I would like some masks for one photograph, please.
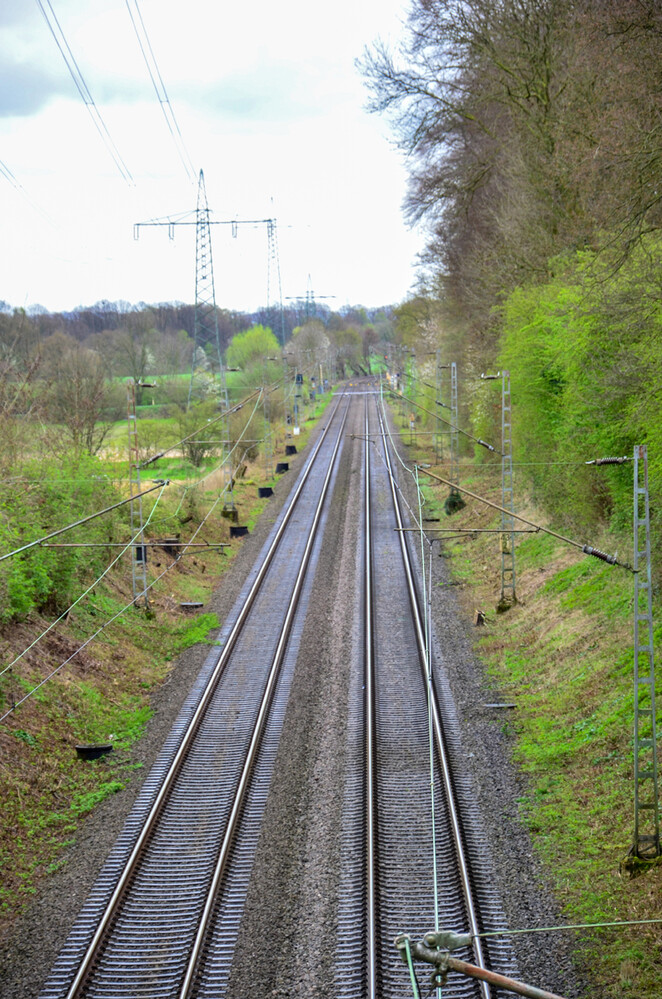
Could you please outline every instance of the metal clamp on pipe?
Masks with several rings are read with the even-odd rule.
[[[532,999],[564,999],[557,994],[515,980],[487,969],[473,965],[451,956],[452,951],[472,944],[473,936],[468,933],[456,933],[452,931],[442,931],[427,933],[422,942],[412,942],[407,934],[400,935],[394,941],[404,963],[408,963],[407,956],[407,947],[413,958],[435,966],[430,980],[434,989],[445,984],[449,971],[455,971],[470,977],[481,980],[506,991]]]

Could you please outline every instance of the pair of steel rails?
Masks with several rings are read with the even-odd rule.
[[[125,839],[99,880],[96,898],[84,909],[41,994],[42,999],[77,999],[101,996],[165,996],[188,999],[198,994],[200,968],[214,925],[220,895],[250,790],[252,776],[297,614],[297,610],[344,438],[351,397],[340,397],[308,461],[254,573],[231,624],[226,625],[221,653],[212,657],[199,689],[193,692],[157,767],[125,829]],[[399,546],[424,686],[432,690],[430,707],[439,777],[444,789],[467,922],[463,928],[476,935],[481,928],[466,850],[466,837],[459,814],[441,712],[434,687],[428,684],[424,611],[405,532],[403,514],[382,415],[372,429],[368,410],[374,400],[366,395],[364,483],[364,682],[365,690],[364,833],[364,979],[359,992],[373,999],[385,995],[378,954],[393,943],[381,937],[379,869],[380,860],[376,750],[379,738],[375,717],[376,694],[374,581],[375,555],[372,544],[371,484],[376,476],[375,460],[387,469]],[[250,671],[242,665],[236,687],[224,694],[224,710],[215,721],[215,694],[247,630],[272,630],[277,637],[269,650],[270,664],[248,733],[242,733],[241,762],[228,765],[229,749],[217,750],[219,729],[234,725]],[[158,852],[154,868],[161,876],[146,889],[161,910],[170,911],[174,924],[155,959],[142,951],[142,943],[129,937],[116,946],[117,957],[107,958],[124,907],[128,910],[123,922],[140,922],[140,912],[126,901],[141,880],[141,863],[152,848]],[[185,866],[200,847],[176,839],[174,855],[168,843],[162,856],[152,843],[172,836],[158,827],[170,810],[181,826],[214,824],[224,826],[214,839],[213,858],[203,863],[203,872],[178,894],[167,881],[172,864]],[[208,812],[193,813],[189,805],[172,806],[177,785],[202,764],[190,761],[205,725],[212,727],[201,756],[203,767],[228,769],[234,787],[222,809],[212,800]],[[289,566],[287,603],[281,619],[268,625],[258,607],[263,591],[286,588],[281,579],[271,580],[272,570],[292,533],[299,539],[283,556]],[[167,952],[175,938],[185,956],[173,972]],[[487,962],[479,938],[473,944],[473,960],[481,966]],[[483,982],[469,994],[487,999],[493,994]],[[305,503],[307,511],[305,527],[295,524]],[[159,914],[152,929],[158,937],[164,916]],[[372,439],[381,441],[382,455],[376,459]],[[308,483],[316,495],[314,502],[306,496]],[[184,910],[189,902],[195,909],[194,917]],[[224,995],[222,983],[215,994]],[[314,487],[316,474],[322,483]]]

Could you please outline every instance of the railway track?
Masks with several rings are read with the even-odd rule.
[[[411,535],[402,530],[407,524],[386,425],[373,397],[366,400],[364,438],[364,568],[365,588],[363,608],[364,699],[355,712],[355,727],[361,730],[365,746],[363,780],[357,768],[347,779],[347,810],[356,820],[347,826],[343,847],[345,880],[341,893],[341,925],[347,938],[339,942],[334,995],[347,999],[360,996],[401,997],[412,995],[408,977],[392,945],[395,937],[404,930],[417,940],[436,927],[478,932],[505,926],[504,915],[493,887],[489,855],[474,807],[470,783],[462,778],[464,764],[451,702],[438,667],[443,659],[426,620]],[[507,944],[492,944],[488,952],[479,939],[461,957],[480,966],[497,968],[503,973],[515,973],[515,962]],[[448,982],[443,995],[481,999],[495,995],[486,984],[467,980]],[[356,818],[363,812],[363,895],[358,897],[353,885],[358,877]],[[355,926],[364,925],[359,958]],[[436,900],[433,889],[435,864],[440,891]],[[428,681],[428,647],[431,651],[432,675]],[[429,734],[434,735],[431,758]]]
[[[300,597],[342,440],[349,402],[341,398],[262,557],[248,592],[243,594],[230,632],[222,636],[223,652],[210,656],[155,769],[148,780],[124,830],[40,995],[47,997],[185,996],[190,992],[222,880],[229,886],[219,899],[225,909],[223,951],[232,937],[232,924],[241,914],[241,900],[232,889],[231,876],[245,861],[245,849],[231,850],[234,835],[241,840],[237,827],[240,818],[254,829],[269,779],[267,757],[274,757],[296,645],[297,609],[306,613]],[[264,750],[251,790],[247,781],[261,743]]]
[[[333,926],[322,928],[330,958],[329,996],[398,999],[412,993],[392,939],[403,930],[418,938],[436,927],[477,932],[502,927],[505,919],[493,889],[489,855],[474,806],[442,670],[443,656],[426,621],[417,570],[385,426],[374,391],[341,397],[220,638],[222,649],[211,654],[150,777],[41,994],[41,999],[238,996],[255,994],[232,977],[262,822],[280,744],[328,511],[343,499],[333,494],[339,467],[361,448],[362,524],[354,584],[346,587],[346,599],[354,602],[362,656],[352,656],[343,726],[342,771],[336,791],[340,820]],[[509,974],[516,969],[508,946],[498,942],[459,956]],[[444,996],[495,998],[487,986],[467,980],[448,982]],[[435,863],[440,893],[432,891]],[[432,676],[428,676],[427,649],[431,648]],[[362,431],[350,438],[349,424]],[[431,726],[434,743],[431,755],[428,734]]]

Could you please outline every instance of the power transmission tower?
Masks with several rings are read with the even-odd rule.
[[[634,832],[632,852],[635,857],[649,858],[660,856],[660,831],[658,785],[652,601],[652,587],[647,447],[643,445],[634,448]]]
[[[221,405],[226,411],[229,407],[227,386],[221,352],[216,303],[209,212],[203,171],[200,169],[196,215],[196,265],[195,298],[194,341],[188,400],[189,406],[192,398],[196,363],[196,353],[203,343],[215,342],[219,369]],[[229,427],[224,429],[224,439],[229,439]]]
[[[203,343],[213,342],[216,348],[219,370],[219,386],[220,404],[226,415],[221,424],[224,443],[222,464],[225,484],[229,492],[229,502],[225,504],[226,511],[233,513],[235,509],[233,487],[229,417],[227,413],[229,403],[225,370],[222,360],[215,295],[211,235],[211,225],[231,225],[233,237],[237,235],[238,227],[244,225],[266,225],[269,238],[269,262],[274,257],[277,267],[279,287],[280,281],[276,232],[276,219],[222,220],[211,220],[207,199],[203,171],[200,169],[196,210],[177,217],[172,216],[134,224],[134,238],[138,240],[141,227],[149,226],[167,227],[169,238],[174,239],[176,226],[196,226],[196,267],[194,340],[188,400],[189,406],[193,395],[196,354]]]
[[[303,321],[306,322],[310,319],[317,317],[317,310],[316,299],[328,299],[335,298],[335,295],[327,295],[315,296],[313,291],[311,275],[309,273],[305,296],[286,296],[286,300],[304,304],[303,315]],[[299,304],[298,313],[301,320],[301,308]]]
[[[194,385],[196,353],[203,343],[215,342],[219,369],[219,391],[220,405],[225,415],[221,421],[223,482],[230,499],[224,505],[224,510],[232,515],[235,511],[234,492],[234,481],[232,465],[228,390],[221,350],[216,303],[209,212],[203,171],[200,169],[196,215],[196,268],[194,338],[188,401],[190,407]]]

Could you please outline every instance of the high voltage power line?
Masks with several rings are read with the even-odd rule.
[[[22,190],[22,187],[11,170],[4,162],[0,160],[0,174],[8,180],[10,184],[18,190]]]
[[[139,7],[138,0],[126,0],[127,9],[146,65],[158,100],[168,127],[189,180],[194,184],[196,180],[196,173],[187,150],[161,75]]]
[[[124,180],[131,186],[134,182],[131,173],[121,156],[111,136],[99,109],[94,100],[66,38],[53,8],[50,0],[35,0],[44,18],[62,56],[78,91],[107,149]]]

